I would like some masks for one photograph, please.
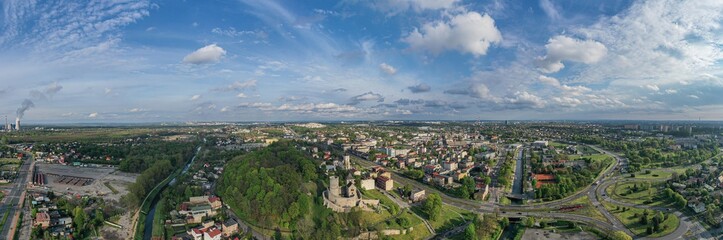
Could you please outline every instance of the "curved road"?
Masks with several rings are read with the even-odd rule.
[[[637,236],[628,229],[614,216],[603,207],[600,199],[608,200],[604,194],[605,187],[613,183],[617,178],[609,178],[619,165],[627,160],[618,155],[601,149],[595,146],[587,145],[600,152],[612,156],[615,160],[612,166],[607,169],[603,172],[595,179],[595,183],[583,189],[572,195],[559,200],[536,204],[526,205],[502,205],[484,202],[462,199],[450,196],[430,186],[408,178],[392,170],[393,179],[403,185],[411,185],[417,188],[423,189],[428,193],[436,193],[440,195],[444,203],[470,211],[480,213],[498,213],[502,216],[509,217],[514,217],[529,216],[560,219],[587,224],[589,226],[597,228],[604,232],[619,231],[623,231],[633,237]],[[579,215],[555,212],[549,211],[549,208],[553,208],[568,204],[571,200],[587,195],[594,206],[606,217],[608,221],[603,221],[590,217]],[[637,238],[640,239],[682,239],[689,229],[691,224],[686,217],[679,212],[674,213],[681,219],[681,223],[677,229],[671,234],[658,238]],[[355,157],[358,163],[364,167],[369,167],[376,166],[376,164],[363,158]]]

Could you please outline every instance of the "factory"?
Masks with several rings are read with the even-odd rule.
[[[4,124],[3,129],[5,132],[9,132],[14,130],[16,131],[20,131],[20,118],[16,118],[15,125],[13,126],[8,120],[7,116],[5,116],[5,126]]]

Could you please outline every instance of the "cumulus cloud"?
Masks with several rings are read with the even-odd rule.
[[[203,64],[214,63],[220,61],[222,57],[226,55],[226,50],[220,47],[215,44],[210,44],[199,49],[189,54],[183,58],[183,63],[196,64]]]
[[[431,87],[428,85],[424,83],[421,83],[419,84],[407,87],[412,93],[420,93],[427,92],[431,91]]]
[[[94,113],[90,113],[88,116],[88,118],[96,118],[100,115],[96,112],[92,112]]]
[[[383,63],[379,65],[380,69],[385,73],[389,75],[393,75],[396,74],[397,70],[396,68],[386,63]]]
[[[366,93],[352,97],[350,100],[350,105],[354,105],[358,104],[362,102],[371,101],[382,102],[384,101],[384,97],[380,94],[374,93],[370,91]]]
[[[560,82],[555,78],[542,75],[540,75],[538,79],[541,82],[547,85],[558,87],[560,86]]]
[[[146,111],[145,109],[141,108],[133,108],[128,111],[132,113],[142,112]]]
[[[235,97],[240,98],[247,98],[248,96],[247,95],[243,93],[240,93]]]
[[[648,84],[669,84],[683,82],[690,83],[703,80],[700,76],[704,74],[720,75],[720,63],[723,59],[723,50],[720,33],[723,16],[723,2],[715,0],[658,0],[654,1],[635,1],[630,7],[613,17],[603,17],[593,25],[569,29],[573,33],[601,41],[610,51],[610,56],[598,64],[581,72],[577,79],[588,82],[604,82],[612,79],[617,84],[633,87]]]
[[[199,100],[202,96],[200,95],[193,95],[190,99],[191,101],[195,101]]]
[[[581,40],[572,38],[565,36],[559,35],[549,39],[548,43],[545,46],[547,53],[547,55],[543,57],[538,57],[536,63],[540,71],[547,73],[551,73],[558,72],[566,66],[561,61],[566,61],[581,62],[587,64],[595,63],[599,61],[607,55],[607,48],[602,43],[592,40]]]
[[[435,55],[448,50],[454,50],[463,53],[469,53],[477,57],[486,55],[487,51],[491,44],[496,44],[502,42],[502,35],[495,25],[494,21],[488,14],[482,15],[476,12],[471,11],[448,17],[450,19],[426,23],[419,29],[415,29],[401,40],[410,45],[411,49],[427,52]]]
[[[539,97],[535,95],[525,91],[518,91],[504,98],[504,103],[506,103],[508,109],[514,109],[535,108],[541,108],[545,106],[545,101]]]

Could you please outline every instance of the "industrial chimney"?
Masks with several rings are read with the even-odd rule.
[[[20,118],[16,118],[15,130],[18,131],[20,131]]]

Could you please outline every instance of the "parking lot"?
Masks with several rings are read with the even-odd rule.
[[[109,200],[119,200],[121,196],[127,193],[127,185],[133,183],[138,174],[127,173],[121,172],[114,168],[78,167],[55,164],[37,163],[36,165],[39,172],[45,176],[45,187],[55,192],[60,193],[78,195],[89,195],[100,196]]]

